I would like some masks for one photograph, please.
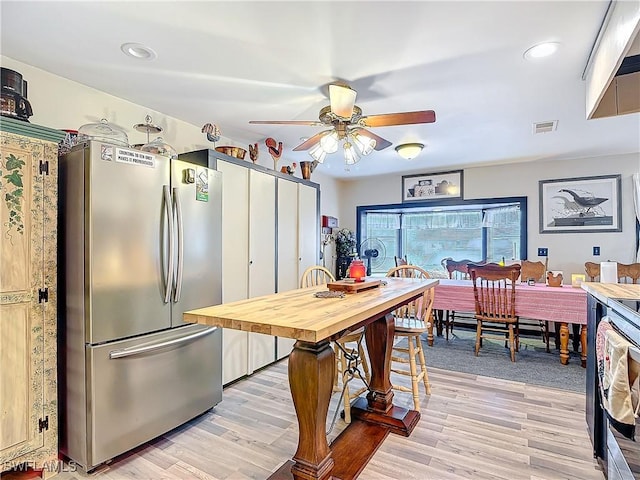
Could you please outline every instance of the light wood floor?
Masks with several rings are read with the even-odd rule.
[[[362,480],[413,479],[427,480],[472,479],[536,480],[544,479],[603,480],[604,476],[593,459],[584,416],[585,394],[430,368],[429,373],[433,393],[422,401],[422,418],[410,438],[390,435],[360,476]],[[297,427],[288,387],[287,364],[285,360],[225,389],[222,403],[211,411],[98,469],[91,477],[101,480],[221,479],[265,479],[296,451]],[[395,403],[410,407],[410,394],[395,392]],[[85,478],[87,474],[63,473],[54,478],[61,480]],[[340,419],[330,437],[334,438],[345,425]],[[21,479],[18,474],[10,474],[5,480]]]

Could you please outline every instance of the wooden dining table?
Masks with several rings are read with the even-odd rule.
[[[516,286],[516,315],[520,317],[560,323],[560,362],[566,365],[569,361],[569,324],[580,325],[581,364],[586,367],[587,335],[587,295],[583,289],[565,285],[558,287],[551,287],[541,283],[530,285],[518,282]],[[452,310],[462,312],[475,312],[475,303],[472,280],[441,279],[435,289],[434,310]],[[433,345],[433,331],[428,333],[428,342]]]
[[[438,279],[385,278],[380,286],[338,298],[318,298],[315,293],[328,291],[326,285],[294,290],[185,312],[184,321],[297,339],[288,361],[288,377],[299,428],[298,446],[293,458],[273,473],[270,479],[300,479],[309,480],[338,478],[344,480],[356,478],[390,432],[409,436],[420,418],[419,412],[394,405],[390,379],[390,363],[394,332],[394,321],[391,312],[403,305],[418,298],[438,284]],[[371,376],[366,397],[358,397],[351,408],[352,421],[329,446],[325,430],[327,415],[335,374],[335,357],[330,342],[361,327],[365,327],[365,338],[370,361]]]

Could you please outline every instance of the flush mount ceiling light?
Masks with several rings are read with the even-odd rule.
[[[402,144],[395,147],[396,152],[402,157],[408,160],[415,158],[421,152],[424,147],[424,145],[420,143],[405,143],[407,144]]]
[[[153,60],[157,58],[156,52],[150,48],[144,45],[135,43],[125,43],[120,46],[122,52],[126,55],[133,58],[141,60]]]
[[[545,42],[533,46],[526,50],[523,55],[525,59],[529,60],[533,60],[550,56],[554,54],[559,48],[560,44],[556,42]]]

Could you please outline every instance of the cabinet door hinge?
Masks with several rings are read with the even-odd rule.
[[[41,175],[44,174],[49,175],[49,161],[47,160],[40,160],[39,165],[39,170]]]
[[[49,294],[48,286],[43,289],[39,289],[38,292],[38,297],[39,303],[48,302]]]
[[[49,426],[49,420],[47,415],[43,421],[41,417],[38,422],[39,432],[41,432],[44,430],[48,430]]]

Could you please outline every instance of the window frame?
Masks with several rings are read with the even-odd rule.
[[[428,202],[408,202],[396,204],[365,205],[356,207],[356,241],[359,246],[362,241],[362,233],[365,229],[364,224],[367,212],[386,213],[414,213],[437,210],[459,210],[461,206],[467,209],[477,208],[482,209],[494,207],[503,204],[519,204],[520,210],[520,242],[519,257],[515,260],[526,260],[528,256],[527,227],[528,223],[527,196],[489,198],[475,199],[451,199],[435,200]],[[403,232],[400,227],[398,242],[400,251],[393,254],[401,256],[405,254],[402,250]],[[486,249],[487,237],[487,230],[483,227],[482,232],[483,249]]]

